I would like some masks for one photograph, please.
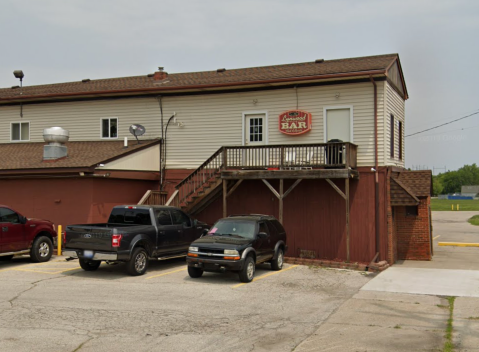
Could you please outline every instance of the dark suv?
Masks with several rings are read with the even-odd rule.
[[[206,235],[196,240],[190,245],[187,258],[188,272],[191,278],[200,278],[204,271],[211,272],[218,272],[233,271],[238,272],[240,282],[250,282],[254,279],[255,264],[270,262],[272,270],[282,270],[284,255],[287,249],[285,229],[274,216],[252,214],[254,215],[236,215],[218,220]]]

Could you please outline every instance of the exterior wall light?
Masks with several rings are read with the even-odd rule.
[[[21,87],[20,95],[24,94],[23,93],[22,88],[22,83],[24,76],[24,74],[22,70],[15,70],[13,73],[15,77],[15,78],[20,79],[20,89]],[[20,113],[20,117],[23,117],[23,104],[24,103],[20,102],[20,109],[21,107]]]

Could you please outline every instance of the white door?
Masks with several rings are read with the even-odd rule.
[[[325,143],[332,139],[338,139],[344,142],[352,142],[351,131],[351,120],[350,111],[349,107],[344,109],[330,109],[326,110],[326,134]]]
[[[268,157],[267,154],[267,150],[260,147],[266,144],[266,114],[249,114],[245,116],[245,146],[254,147],[244,150],[242,157],[243,163],[243,167],[250,168],[262,168],[267,166]]]
[[[265,114],[254,114],[250,115],[245,115],[245,145],[247,146],[266,145],[266,119]]]

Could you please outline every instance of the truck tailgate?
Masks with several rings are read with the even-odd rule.
[[[112,247],[112,239],[113,227],[109,228],[108,227],[76,226],[68,226],[66,229],[65,244],[65,248],[94,250],[99,251],[113,251],[117,250]]]

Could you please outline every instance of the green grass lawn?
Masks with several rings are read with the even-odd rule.
[[[454,211],[458,210],[457,209],[457,205],[459,205],[459,211],[479,211],[479,200],[451,200],[435,199],[431,199],[431,211],[452,211],[451,206],[454,205]]]
[[[473,225],[478,226],[479,226],[479,215],[475,215],[469,219],[468,222]]]

